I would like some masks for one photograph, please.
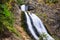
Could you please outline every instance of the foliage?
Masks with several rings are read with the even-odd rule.
[[[59,1],[57,0],[46,0],[46,3],[57,3]]]
[[[16,29],[13,27],[14,21],[14,17],[13,13],[9,10],[9,6],[11,6],[10,4],[8,7],[6,3],[9,3],[6,1],[5,3],[1,4],[0,5],[0,33],[5,30],[2,28],[7,28],[10,32],[14,33],[18,36],[19,36]],[[12,0],[10,0],[10,1],[11,1]],[[3,27],[3,25],[4,25],[4,26]]]
[[[17,3],[20,5],[24,4],[24,0],[17,0]]]
[[[43,33],[44,34],[40,34],[40,39],[38,40],[47,40],[47,36],[48,38],[47,34]]]

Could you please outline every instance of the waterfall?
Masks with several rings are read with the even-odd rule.
[[[39,40],[38,36],[36,35],[33,29],[30,19],[27,13],[25,7],[26,9],[25,5],[22,5],[21,8],[22,12],[23,10],[26,16],[27,22],[28,27],[26,28],[28,28],[30,32],[36,40]]]
[[[54,40],[48,33],[42,22],[39,17],[38,17],[34,14],[29,12],[29,14],[33,22],[33,23],[39,34],[44,34],[42,33],[46,34],[47,38],[47,40]],[[44,37],[44,39],[45,39],[45,38]]]
[[[40,34],[40,35],[44,33],[44,34],[46,34],[47,36],[46,38],[45,37],[43,37],[43,40],[55,40],[48,33],[41,20],[39,17],[37,17],[35,14],[29,12],[27,13],[27,10],[28,8],[26,8],[26,6],[24,5],[21,6],[21,10],[24,11],[27,21],[27,25],[29,26],[27,27],[32,35],[36,40],[39,40],[39,37],[37,35],[35,30],[37,30],[37,33]],[[32,26],[32,23],[33,23],[34,27]],[[35,30],[34,30],[35,27]],[[31,22],[33,22],[31,23]]]
[[[25,13],[27,21],[28,28],[33,36],[35,36],[33,37],[37,40],[39,39],[37,35],[35,33],[32,27],[29,17],[26,11]]]

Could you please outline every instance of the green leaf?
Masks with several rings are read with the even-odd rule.
[[[9,15],[10,17],[10,12],[5,8],[4,7],[4,12],[2,13],[6,14],[4,15],[8,17]]]

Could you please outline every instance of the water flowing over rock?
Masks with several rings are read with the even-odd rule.
[[[50,6],[44,3],[41,3],[36,0],[33,0],[29,1],[31,0],[27,1],[34,6],[35,6],[35,10],[31,11],[32,12],[34,13],[41,18],[43,22],[47,28],[50,34],[55,35],[60,38],[60,30],[59,32],[60,28],[60,15],[59,17],[60,13],[59,10],[60,12],[60,3],[54,4],[51,5],[53,6]],[[25,1],[26,1],[27,0],[25,0]],[[58,31],[57,32],[57,30],[58,30]]]
[[[31,13],[28,12],[28,14],[27,13],[28,10],[25,11],[26,8],[26,6],[22,5],[21,9],[25,13],[26,16],[26,19],[27,19],[27,24],[28,26],[27,27],[30,32],[35,39],[35,40],[39,40],[39,37],[36,35],[32,25],[32,23],[33,23],[34,26],[36,29],[38,34],[39,33],[40,35],[43,34],[43,33],[47,35],[47,38],[45,38],[43,37],[43,40],[47,39],[47,40],[55,40],[47,32],[46,28],[44,26],[42,22],[35,14]],[[22,7],[24,7],[23,9]],[[32,20],[32,23],[31,23]],[[29,14],[29,16],[28,15]],[[27,8],[28,9],[28,8]],[[30,17],[30,18],[29,18]]]

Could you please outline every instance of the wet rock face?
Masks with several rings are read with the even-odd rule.
[[[39,3],[35,0],[31,0],[30,2],[29,0],[30,4],[34,5],[35,8],[32,12],[36,13],[41,19],[43,21],[50,33],[56,35],[60,37],[60,11],[59,7],[60,9],[60,4],[56,4],[51,6],[47,6],[49,5]]]

